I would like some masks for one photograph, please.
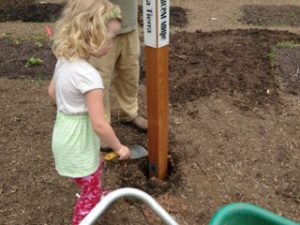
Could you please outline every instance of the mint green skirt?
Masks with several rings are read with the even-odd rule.
[[[100,159],[100,142],[99,138],[94,131],[91,124],[90,119],[88,114],[80,115],[66,115],[58,111],[54,127],[52,139],[52,149],[54,157],[56,170],[57,170],[59,174],[63,176],[75,178],[88,176],[96,171],[99,165]]]

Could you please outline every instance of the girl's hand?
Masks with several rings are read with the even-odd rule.
[[[115,152],[119,155],[120,159],[120,160],[124,160],[129,158],[130,156],[130,151],[128,147],[123,145],[121,145],[121,148],[117,151]]]

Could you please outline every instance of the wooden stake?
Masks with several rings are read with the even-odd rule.
[[[144,22],[145,44],[145,55],[147,95],[148,125],[148,144],[150,168],[150,176],[155,176],[161,179],[165,179],[167,175],[168,165],[168,106],[169,102],[168,85],[169,48],[169,0],[144,0]]]
[[[148,143],[150,167],[150,176],[155,176],[161,179],[165,179],[167,174],[168,154],[168,95],[168,46],[166,46],[158,49],[149,47],[145,47],[146,69],[147,98],[148,122],[149,125],[148,130]]]

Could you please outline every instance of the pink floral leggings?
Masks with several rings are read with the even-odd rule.
[[[102,172],[103,163],[101,162],[99,167],[96,172],[86,177],[78,178],[74,179],[81,189],[81,193],[79,198],[77,201],[74,212],[72,225],[78,225],[84,218],[96,205],[101,200],[102,192],[102,186],[101,182]]]

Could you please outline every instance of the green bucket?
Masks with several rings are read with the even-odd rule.
[[[209,224],[210,225],[300,225],[300,224],[282,217],[264,209],[251,204],[245,203],[234,203],[225,206],[217,211],[214,215]]]

